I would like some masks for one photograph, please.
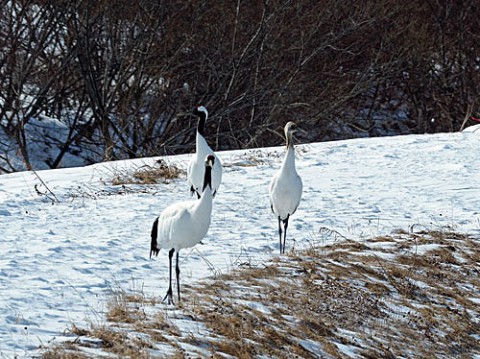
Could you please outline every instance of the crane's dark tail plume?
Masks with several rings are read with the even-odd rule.
[[[153,226],[151,232],[151,243],[150,258],[152,258],[152,254],[155,254],[155,256],[158,256],[159,250],[157,247],[158,226],[158,222],[159,218],[157,217],[158,218],[154,221]]]

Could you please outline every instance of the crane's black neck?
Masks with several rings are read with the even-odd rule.
[[[199,117],[197,128],[197,132],[203,136],[204,136],[204,129],[206,120],[206,116],[205,113],[201,112],[196,116],[200,116]]]
[[[211,186],[212,178],[212,174],[211,176],[212,168],[213,167],[208,166],[207,165],[205,169],[204,182],[202,192],[202,194],[209,185],[211,191],[212,188],[212,184]]]

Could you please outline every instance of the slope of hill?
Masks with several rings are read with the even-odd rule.
[[[478,206],[479,180],[478,172],[479,132],[362,139],[297,146],[297,166],[304,183],[303,200],[289,227],[288,256],[279,257],[276,224],[268,205],[268,185],[284,154],[282,147],[219,153],[225,166],[224,181],[215,202],[211,228],[202,245],[181,252],[186,301],[173,309],[159,302],[166,290],[168,276],[166,252],[153,261],[148,259],[150,227],[155,217],[171,202],[189,198],[184,176],[158,184],[134,184],[131,175],[156,166],[156,158],[99,164],[88,167],[5,175],[0,177],[1,261],[0,353],[5,357],[27,357],[39,355],[65,341],[80,343],[84,349],[79,355],[109,353],[108,338],[100,333],[114,322],[115,343],[127,342],[137,357],[190,354],[207,356],[215,352],[233,356],[263,355],[313,357],[373,356],[468,355],[477,351],[479,313],[473,304],[480,302],[478,289],[480,218]],[[163,158],[168,165],[185,169],[190,155]],[[137,313],[141,318],[120,319],[113,314],[124,306],[127,314]],[[420,343],[433,343],[420,353]],[[452,345],[434,346],[442,340]]]

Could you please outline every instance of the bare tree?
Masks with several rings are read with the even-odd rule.
[[[296,120],[309,131],[304,141],[318,141],[352,137],[416,132],[455,131],[468,124],[468,114],[477,114],[480,61],[476,53],[479,43],[479,9],[474,0],[454,1],[431,0],[402,3],[395,1],[338,3],[332,0],[288,0],[236,1],[223,3],[143,0],[139,1],[37,0],[1,0],[0,25],[0,126],[19,146],[27,168],[31,167],[26,128],[32,118],[55,117],[68,128],[62,136],[43,136],[40,140],[58,149],[57,154],[47,161],[48,167],[59,167],[67,154],[87,150],[86,161],[103,160],[185,152],[194,147],[195,125],[186,114],[196,103],[207,105],[212,115],[207,124],[207,138],[217,150],[271,145],[282,141],[277,134],[287,120]]]

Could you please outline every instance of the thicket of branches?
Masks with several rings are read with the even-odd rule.
[[[348,1],[319,0],[240,0],[227,2],[164,0],[0,0],[0,127],[18,146],[27,168],[31,167],[26,128],[32,119],[47,116],[59,119],[67,126],[67,137],[50,144],[62,150],[48,165],[56,168],[72,146],[93,146],[102,160],[175,153],[193,150],[195,121],[186,114],[197,104],[205,104],[213,115],[207,125],[208,141],[217,149],[233,149],[279,144],[279,132],[287,120],[295,120],[308,130],[305,142],[390,133],[416,133],[459,130],[478,107],[477,95],[480,91],[480,10],[477,0]]]

